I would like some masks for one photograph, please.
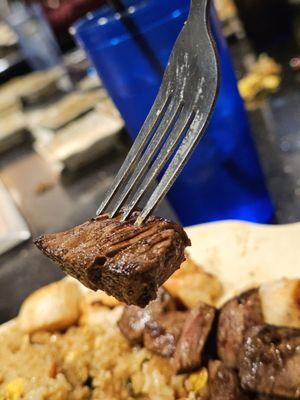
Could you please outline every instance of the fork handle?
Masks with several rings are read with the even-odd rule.
[[[207,17],[211,0],[191,0],[190,10],[189,19],[199,18],[199,14],[201,16]]]

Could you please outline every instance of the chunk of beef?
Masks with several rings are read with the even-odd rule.
[[[120,329],[123,334],[131,343],[136,344],[142,344],[143,334],[144,329],[147,322],[159,316],[160,314],[176,310],[176,305],[175,301],[168,292],[163,288],[158,289],[157,300],[152,301],[143,309],[139,307],[135,306],[126,306],[124,309],[121,317],[118,324]]]
[[[224,362],[226,366],[236,368],[238,364],[238,357],[243,341],[246,330],[254,326],[263,324],[263,318],[258,290],[254,289],[243,294],[231,300],[225,304],[221,310],[217,330],[217,349],[219,358]]]
[[[237,372],[233,369],[225,366],[225,364],[220,361],[209,361],[209,380],[210,396],[210,400],[250,400],[250,396],[242,391],[239,381]]]
[[[143,307],[156,298],[157,289],[177,270],[184,259],[184,251],[186,246],[190,245],[190,241],[182,228],[176,223],[163,219],[151,216],[140,226],[134,226],[139,213],[135,212],[127,221],[121,222],[122,213],[111,219],[108,214],[104,214],[68,231],[60,233],[43,235],[35,241],[36,246],[58,264],[68,274],[79,280],[86,286],[94,290],[100,289],[128,304],[133,304]]]
[[[174,355],[176,349],[176,345],[182,331],[183,326],[187,317],[187,312],[176,311],[163,314],[154,319],[151,319],[146,323],[144,333],[144,346],[150,351],[163,357],[170,358]]]
[[[239,361],[239,373],[242,387],[248,390],[272,396],[279,396],[294,399],[300,399],[300,329],[283,328],[265,325],[252,328],[247,331],[240,354]]]
[[[182,332],[176,347],[175,358],[176,365],[179,373],[189,372],[196,369],[201,366],[202,356],[203,351],[212,327],[216,311],[212,306],[207,305],[201,302],[198,306],[189,311],[187,318],[183,327]]]

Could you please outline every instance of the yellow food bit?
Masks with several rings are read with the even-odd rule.
[[[239,90],[241,95],[249,106],[251,103],[255,102],[255,100],[263,95],[265,97],[269,92],[273,92],[277,91],[281,83],[282,79],[282,67],[266,54],[262,54],[254,64],[247,75],[238,82]]]
[[[203,368],[199,371],[194,373],[189,376],[188,381],[190,388],[192,391],[198,393],[204,390],[208,382],[208,372],[206,368]]]
[[[263,80],[263,85],[266,90],[275,91],[277,90],[280,85],[281,81],[281,79],[279,76],[275,75],[270,75],[272,76],[265,77]]]
[[[16,378],[7,384],[5,388],[5,400],[19,400],[21,397],[24,391],[24,386],[25,382],[24,379],[20,378]]]
[[[78,357],[78,352],[74,351],[72,351],[68,353],[67,354],[65,358],[65,362],[67,363],[71,363],[70,364],[74,362]]]

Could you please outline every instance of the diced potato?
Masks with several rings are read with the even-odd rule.
[[[177,270],[172,276],[172,278],[177,278],[185,276],[195,272],[198,273],[200,268],[201,271],[201,267],[200,267],[186,255],[186,259],[181,265],[180,269]]]
[[[114,308],[120,305],[122,303],[116,299],[112,296],[110,296],[103,291],[100,290],[96,292],[89,290],[89,291],[85,293],[80,303],[80,307],[82,312],[84,312],[87,308],[91,307],[104,306],[108,308]]]
[[[63,280],[44,287],[31,294],[24,302],[20,310],[19,317],[20,328],[27,333],[31,333],[39,331],[48,331],[63,330],[76,323],[80,314],[80,310],[79,303],[82,295],[78,284],[72,280]]]
[[[277,281],[272,282],[261,285],[260,290],[260,295],[263,313],[266,323],[278,326],[282,326],[300,328],[300,280],[281,279]]]
[[[116,318],[117,321],[121,314],[121,303],[113,297],[108,295],[102,291],[92,292],[94,291],[89,291],[85,293],[80,302],[80,312],[81,314],[79,323],[82,325],[94,325],[105,324],[107,318],[111,320]]]
[[[211,305],[215,305],[222,292],[221,284],[217,278],[205,271],[191,260],[187,259],[182,265],[180,269],[174,274],[169,279],[163,286],[169,291],[171,295],[177,298],[190,309],[195,306],[201,301]]]
[[[182,263],[181,268],[173,274],[171,278],[164,285],[171,295],[180,299],[187,307],[191,308],[198,304],[201,300],[209,304],[214,304],[221,294],[222,290],[221,285],[217,278],[205,271],[188,257],[187,257],[186,261]]]

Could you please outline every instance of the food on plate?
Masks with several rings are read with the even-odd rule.
[[[36,291],[25,300],[20,310],[19,318],[20,328],[27,333],[32,333],[38,331],[55,331],[64,329],[76,323],[79,317],[79,308],[81,296],[81,292],[77,283],[72,281],[61,282],[61,281],[47,286]]]
[[[220,314],[217,331],[217,347],[218,355],[227,367],[237,367],[239,354],[243,343],[246,330],[252,327],[263,323],[263,318],[259,293],[258,289],[253,289],[227,302],[221,309]]]
[[[219,360],[209,361],[209,378],[210,400],[250,400],[251,398],[248,394],[242,391],[239,380],[238,374],[236,370],[227,366]]]
[[[196,307],[195,307],[188,312],[176,349],[175,356],[177,371],[181,373],[191,371],[201,366],[202,358],[208,338],[212,328],[215,316],[215,309],[211,306],[204,304],[206,303],[201,303]]]
[[[263,325],[251,328],[247,331],[240,355],[239,360],[239,373],[242,386],[244,389],[272,396],[281,396],[285,398],[296,399],[300,399],[300,329],[275,327],[268,325]]]
[[[207,368],[204,367],[199,370],[189,375],[185,382],[185,385],[189,392],[190,393],[194,394],[196,396],[189,396],[193,398],[196,397],[197,400],[204,400],[209,398],[210,396],[209,392],[208,377],[208,373]]]
[[[263,284],[259,290],[263,313],[265,322],[268,324],[279,326],[294,327],[300,328],[300,280],[296,279],[282,279],[276,281]]]
[[[176,310],[176,302],[164,288],[160,288],[158,291],[156,300],[152,301],[143,309],[139,307],[133,305],[124,307],[122,315],[119,322],[119,327],[124,336],[133,344],[141,344],[143,340],[143,334],[145,329],[146,323],[152,319],[152,320],[161,315],[165,315],[167,312],[171,312]]]
[[[170,358],[174,356],[176,350],[176,346],[179,339],[182,333],[182,330],[187,316],[185,312],[181,311],[173,311],[158,316],[149,320],[145,325],[143,336],[143,341],[145,348],[154,353],[159,355],[163,357]]]
[[[54,261],[59,264],[62,269],[88,287],[94,290],[100,289],[122,301],[128,304],[133,304],[143,307],[156,298],[158,288],[177,270],[184,259],[185,248],[191,244],[182,227],[175,223],[164,219],[150,216],[142,226],[134,226],[139,213],[135,211],[131,217],[124,222],[120,221],[122,213],[113,218],[106,214],[101,215],[65,232],[54,234],[46,234],[37,239],[34,244]]]
[[[61,291],[64,285],[67,292],[70,287],[70,283],[79,289],[79,319],[71,325],[53,332],[51,327],[45,325],[43,330],[28,334],[20,329],[21,314],[13,324],[0,332],[0,400],[10,398],[13,389],[16,400],[43,399],[51,400],[72,399],[116,400],[135,399],[199,399],[208,400],[207,370],[202,367],[191,374],[177,374],[174,359],[159,356],[140,345],[130,343],[117,325],[121,317],[120,313],[126,306],[114,302],[101,293],[99,301],[93,302],[91,298],[92,293],[74,280],[69,279],[59,282]],[[160,289],[156,307],[163,313],[184,312],[181,305],[164,289]],[[90,311],[87,305],[97,307],[97,322],[85,317]],[[61,305],[54,301],[45,309],[47,313],[54,314]],[[42,321],[44,317],[42,313],[36,314],[40,304],[36,301],[31,309]],[[51,285],[45,288],[45,293],[50,293]],[[52,305],[53,309],[48,308]]]
[[[137,344],[142,345],[147,349],[154,353],[166,358],[174,358],[173,363],[175,365],[176,371],[181,373],[193,371],[201,366],[202,355],[215,318],[215,308],[206,304],[201,302],[198,306],[191,309],[183,309],[181,304],[176,302],[165,289],[161,288],[157,299],[149,304],[145,309],[141,309],[135,306],[126,306],[119,322],[119,326],[121,331],[131,344]]]
[[[78,400],[259,400],[300,399],[300,331],[293,307],[297,285],[297,281],[282,280],[261,285],[231,299],[218,310],[214,307],[221,301],[217,297],[212,305],[200,300],[189,307],[183,291],[175,292],[180,285],[172,286],[173,292],[167,290],[169,280],[157,292],[157,297],[144,308],[125,304],[101,291],[95,292],[72,278],[68,278],[39,290],[26,300],[21,308],[18,318],[0,329],[0,400],[29,400],[36,399],[59,400],[65,399]],[[83,234],[88,237],[95,234],[87,222],[79,235],[78,228],[67,234],[69,250],[76,248]],[[176,279],[185,279],[196,274],[197,264],[184,262],[181,270],[175,274]],[[113,222],[117,227],[115,239],[125,234],[125,251],[128,245],[127,227],[131,233],[134,225],[118,225],[118,220]],[[270,312],[270,302],[265,304],[267,296],[283,305],[278,315]],[[89,239],[90,248],[84,247],[72,254],[72,258],[81,255],[85,258],[95,241]],[[291,327],[269,325],[266,320],[274,315],[278,325],[288,323]],[[154,218],[149,228],[150,233],[157,220],[174,229],[173,223]],[[106,245],[108,249],[120,251],[120,240]],[[282,310],[291,311],[291,318],[287,319]],[[111,220],[99,218],[110,226]],[[200,267],[198,274],[207,274]],[[146,245],[146,260],[150,254]],[[133,245],[137,244],[134,230]],[[144,244],[148,242],[143,230]],[[63,247],[62,254],[68,256]]]
[[[84,294],[81,298],[79,308],[80,306],[80,314],[79,325],[96,325],[100,323],[103,323],[105,318],[112,320],[118,321],[121,315],[122,311],[121,303],[113,297],[106,294],[105,292],[101,291],[94,292],[84,287],[74,280],[80,287]]]
[[[191,308],[195,306],[201,301],[214,306],[222,293],[222,287],[220,281],[214,276],[210,274],[197,265],[187,256],[185,261],[181,266],[167,281],[164,285],[171,295],[177,298],[184,303],[186,307]]]

